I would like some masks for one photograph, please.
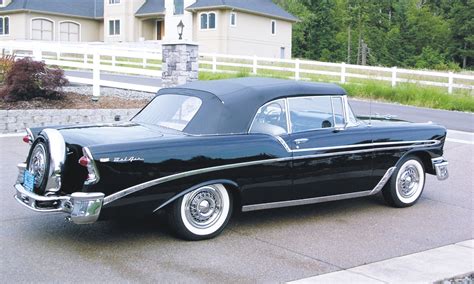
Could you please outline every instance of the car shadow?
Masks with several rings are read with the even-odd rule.
[[[35,238],[43,238],[49,232],[53,231],[56,238],[65,242],[83,243],[89,245],[120,244],[124,243],[129,245],[141,242],[156,242],[160,243],[169,242],[186,242],[177,238],[168,224],[166,216],[164,213],[155,215],[138,218],[124,218],[117,220],[102,221],[88,225],[80,225],[58,222],[57,216],[52,220],[48,220],[43,226],[43,230],[37,231]],[[302,220],[314,222],[310,218],[316,216],[330,222],[338,222],[337,215],[344,214],[349,211],[353,214],[369,211],[381,206],[386,206],[380,196],[369,197],[293,207],[247,212],[234,212],[228,226],[229,230],[225,230],[224,234],[231,232],[242,231],[255,227],[263,229],[274,226],[292,226],[292,224],[301,224]]]

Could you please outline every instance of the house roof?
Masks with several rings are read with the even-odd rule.
[[[186,8],[191,11],[198,10],[213,8],[218,8],[235,9],[268,16],[283,19],[289,21],[295,22],[299,20],[298,18],[289,13],[279,6],[270,0],[198,0],[193,4]]]
[[[0,8],[0,12],[13,12],[28,11],[48,13],[68,15],[72,16],[90,18],[102,18],[104,13],[104,0],[79,0],[81,1],[73,0],[13,0],[10,4],[5,7]]]
[[[135,15],[138,16],[143,16],[155,14],[163,14],[165,13],[165,9],[164,0],[147,0],[138,10]]]

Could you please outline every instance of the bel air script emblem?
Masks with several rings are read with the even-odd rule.
[[[110,162],[110,161],[118,163],[122,163],[139,162],[143,162],[144,160],[144,158],[136,157],[133,156],[129,157],[116,157],[111,159],[107,158],[101,158],[100,161],[103,162]]]

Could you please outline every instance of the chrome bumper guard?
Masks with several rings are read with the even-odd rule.
[[[448,162],[444,157],[440,157],[432,159],[432,163],[433,167],[435,170],[438,180],[445,180],[449,177],[448,166],[449,163]]]
[[[98,220],[105,196],[104,193],[91,193],[77,192],[64,196],[42,196],[29,191],[22,186],[23,174],[26,164],[18,164],[19,174],[17,180],[17,184],[14,185],[16,192],[14,198],[22,205],[36,212],[45,213],[62,212],[70,215],[66,218],[76,224],[87,224],[96,222]]]

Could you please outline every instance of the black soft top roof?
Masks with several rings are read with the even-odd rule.
[[[157,95],[170,94],[178,94],[199,97],[203,102],[201,108],[193,119],[183,131],[192,134],[215,134],[246,133],[258,109],[267,102],[277,99],[287,97],[315,95],[345,95],[346,93],[344,89],[335,84],[325,83],[320,83],[300,82],[289,80],[251,77],[252,78],[244,78],[208,81],[198,81],[172,88],[164,88],[159,91]]]

